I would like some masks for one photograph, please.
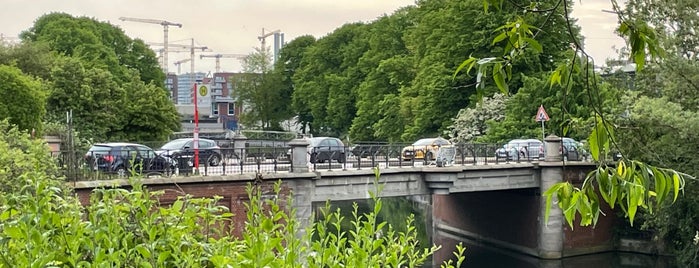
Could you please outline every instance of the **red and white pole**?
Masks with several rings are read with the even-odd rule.
[[[194,105],[194,123],[193,140],[194,158],[194,162],[195,174],[199,174],[199,130],[198,123],[199,119],[198,110],[198,100],[197,96],[199,93],[197,89],[197,85],[195,81],[193,88],[194,88],[194,99],[193,97]]]

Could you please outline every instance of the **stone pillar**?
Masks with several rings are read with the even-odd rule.
[[[545,259],[559,259],[563,257],[563,247],[564,231],[563,226],[565,221],[563,217],[562,212],[558,206],[556,198],[554,196],[551,206],[548,222],[544,221],[546,205],[546,198],[542,195],[540,199],[539,224],[539,240],[538,245],[539,253],[539,257]],[[562,155],[560,151],[561,142],[561,138],[554,135],[551,135],[545,138],[545,160],[541,164],[540,193],[544,193],[548,189],[556,183],[563,181]]]
[[[309,143],[306,139],[298,138],[290,141],[288,144],[291,148],[291,156],[292,173],[300,173],[309,172],[309,168],[308,165],[309,159],[307,147],[308,147]]]
[[[307,178],[301,179],[285,180],[285,182],[291,188],[293,205],[292,206],[295,210],[295,217],[299,223],[299,227],[297,235],[302,238],[305,234],[305,229],[312,223],[313,209],[312,198],[315,194],[315,184],[313,179]]]
[[[240,161],[244,161],[246,158],[246,147],[247,137],[243,134],[241,132],[237,132],[233,137],[233,145],[234,153],[238,154],[239,158],[240,156]]]

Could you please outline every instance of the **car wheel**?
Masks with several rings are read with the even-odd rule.
[[[218,166],[221,162],[221,157],[217,154],[213,154],[209,157],[208,164],[209,162],[209,166]]]
[[[315,153],[311,153],[310,158],[310,163],[314,163],[318,162],[318,154],[314,152]]]
[[[338,155],[340,155],[338,159],[337,158],[338,163],[344,163],[345,161],[345,153],[341,153]]]
[[[124,167],[125,166],[118,166],[116,170],[116,172],[119,177],[123,177],[126,176],[126,171]]]

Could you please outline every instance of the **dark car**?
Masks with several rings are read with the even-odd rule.
[[[194,149],[194,142],[193,138],[181,138],[170,141],[161,147],[156,151],[159,155],[163,155],[178,160],[186,158],[189,165],[193,167]],[[199,138],[199,147],[198,145],[199,153],[199,163],[205,163],[211,166],[218,166],[222,161],[221,149],[214,140]]]
[[[344,145],[340,139],[332,137],[315,137],[309,139],[308,152],[310,157],[309,161],[312,163],[323,163],[326,161],[330,161],[335,160],[340,163],[344,163],[346,159],[346,149]]]
[[[170,174],[174,171],[175,165],[174,160],[168,157],[159,155],[151,148],[142,144],[130,143],[97,143],[92,146],[85,155],[85,159],[87,163],[93,170],[110,173],[115,173],[121,176],[126,176],[132,169],[138,173],[148,175],[155,174],[162,174],[166,175]]]
[[[583,144],[571,138],[564,137],[562,140],[562,150],[561,152],[565,160],[570,161],[581,161],[587,157],[587,151],[583,148]]]

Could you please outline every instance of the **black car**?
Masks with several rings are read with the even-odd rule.
[[[330,161],[335,160],[340,163],[344,163],[346,160],[346,149],[344,145],[340,139],[332,137],[315,137],[308,139],[309,144],[307,148],[310,157],[309,161],[312,163],[322,163],[326,161]]]
[[[156,153],[178,160],[183,158],[192,159],[194,158],[194,142],[193,138],[179,138],[171,141],[160,147]],[[216,166],[220,165],[222,160],[221,149],[214,140],[198,138],[199,144],[198,145],[199,153],[199,163],[205,163],[211,166]],[[194,161],[192,160],[188,160],[188,164],[192,166]]]
[[[168,157],[159,155],[151,148],[142,144],[130,143],[97,143],[92,146],[85,155],[86,162],[94,171],[98,171],[110,173],[115,173],[120,176],[126,176],[132,169],[138,173],[149,175],[155,174],[168,175],[173,173],[175,166],[174,160]]]

